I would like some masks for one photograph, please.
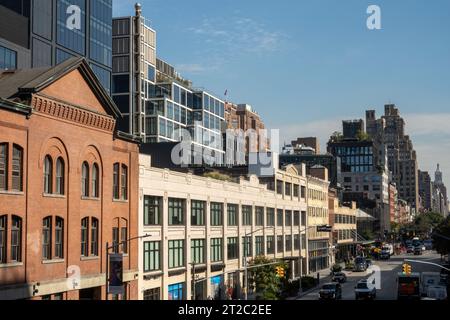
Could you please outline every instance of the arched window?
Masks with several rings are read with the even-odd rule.
[[[81,219],[81,256],[85,257],[89,256],[89,252],[88,247],[89,243],[88,242],[88,235],[89,219],[88,217]]]
[[[89,197],[89,166],[87,162],[84,162],[82,166],[82,179],[81,184],[82,182],[82,196],[85,197]]]
[[[23,191],[23,185],[22,181],[23,173],[23,150],[20,146],[16,145],[13,145],[12,171],[12,190],[17,191]]]
[[[7,217],[7,215],[0,216],[0,264],[6,264],[7,260],[6,251],[7,228]]]
[[[11,262],[21,262],[22,260],[21,254],[22,252],[22,220],[21,218],[17,216],[13,216],[12,218],[11,233]]]
[[[99,168],[97,164],[95,162],[92,169],[92,197],[97,198],[99,197]]]
[[[113,167],[113,198],[115,199],[119,199],[119,193],[120,189],[119,184],[119,170],[120,166],[119,163],[115,163]]]
[[[43,219],[42,232],[42,258],[45,260],[49,260],[53,257],[51,257],[52,237],[52,217],[50,216]]]
[[[127,200],[128,198],[128,169],[126,165],[122,165],[121,172],[121,196],[122,200]]]
[[[91,255],[94,256],[98,256],[98,238],[99,224],[98,219],[94,218],[92,218],[91,231]]]
[[[64,219],[59,217],[56,217],[55,228],[55,251],[54,257],[59,259],[63,259],[64,257],[64,251],[63,247],[64,241]]]
[[[45,158],[44,163],[44,193],[49,194],[53,193],[52,192],[52,174],[53,170],[52,166],[52,160],[50,156],[48,154]]]
[[[0,143],[0,190],[7,190],[8,174],[8,146],[6,143],[2,143],[1,145]]]
[[[56,194],[60,195],[64,195],[65,191],[65,178],[64,180],[65,172],[65,166],[64,161],[60,156],[57,160],[56,165]]]

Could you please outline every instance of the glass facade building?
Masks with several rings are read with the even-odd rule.
[[[11,6],[12,1],[0,0],[0,6],[17,13],[20,8],[20,14],[29,19],[28,23],[21,24],[17,34],[27,33],[26,41],[22,41],[23,36],[19,37],[14,43],[18,44],[30,51],[30,55],[21,56],[17,59],[27,59],[32,60],[27,63],[20,61],[20,65],[28,65],[34,68],[56,65],[74,56],[84,56],[109,94],[111,90],[112,56],[112,0],[50,0],[42,1],[38,0],[20,1],[14,1],[18,5]]]

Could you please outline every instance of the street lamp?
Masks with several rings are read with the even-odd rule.
[[[134,240],[142,239],[151,237],[151,235],[147,234],[143,236],[139,236],[131,238],[130,238],[121,242],[116,243],[111,246],[110,247],[108,241],[106,244],[106,275],[105,273],[106,280],[106,284],[105,282],[106,288],[106,296],[105,300],[108,300],[108,296],[109,282],[108,284],[109,278],[109,250],[120,246],[126,243],[128,243]]]

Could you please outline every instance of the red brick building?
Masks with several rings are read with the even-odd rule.
[[[115,130],[120,112],[104,90],[88,65],[83,58],[73,58],[55,67],[14,71],[0,73],[0,299],[105,299],[106,242],[115,243],[137,236],[138,216],[138,144],[129,137]],[[133,241],[112,250],[124,254],[123,264],[125,288],[125,295],[108,297],[133,299],[137,296],[138,242]]]

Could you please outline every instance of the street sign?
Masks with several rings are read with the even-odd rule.
[[[109,257],[110,271],[108,284],[107,285],[108,289],[108,293],[113,294],[119,294],[124,295],[123,274],[123,254],[110,254]]]
[[[323,225],[321,226],[317,226],[317,232],[332,232],[332,226],[327,225]]]

